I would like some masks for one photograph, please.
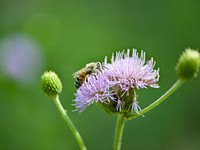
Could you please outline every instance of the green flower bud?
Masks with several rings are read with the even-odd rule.
[[[47,95],[53,98],[54,98],[61,93],[62,89],[62,85],[61,81],[57,75],[57,74],[51,71],[47,72],[43,72],[45,73],[41,76],[41,81],[42,91]]]
[[[197,74],[199,70],[200,62],[200,55],[198,51],[190,49],[189,47],[188,50],[187,48],[180,57],[176,69],[178,77],[182,80],[189,80],[194,78]]]

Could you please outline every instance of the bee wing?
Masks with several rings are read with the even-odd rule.
[[[78,75],[82,73],[85,69],[86,68],[83,68],[81,69],[71,75],[75,78],[77,78]]]

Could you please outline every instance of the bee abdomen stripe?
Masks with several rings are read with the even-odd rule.
[[[81,78],[85,78],[85,76],[81,75],[80,76]]]
[[[83,78],[81,79],[82,78],[77,78],[78,81],[83,81],[84,79]]]

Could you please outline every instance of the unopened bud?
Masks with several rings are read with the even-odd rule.
[[[189,80],[194,78],[197,74],[199,70],[200,62],[200,55],[198,51],[190,49],[189,47],[188,50],[187,48],[180,57],[176,69],[178,77],[182,80]]]
[[[62,89],[62,84],[59,78],[55,72],[50,71],[48,72],[44,72],[44,73],[41,77],[41,81],[42,91],[47,95],[53,98],[54,98],[61,93]]]

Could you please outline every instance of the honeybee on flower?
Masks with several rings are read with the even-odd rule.
[[[130,113],[134,112],[138,113],[140,109],[137,100],[136,90],[142,88],[146,88],[149,86],[155,88],[159,87],[157,83],[159,79],[159,69],[156,70],[154,69],[155,63],[152,57],[148,62],[145,62],[145,54],[142,50],[140,56],[134,48],[131,56],[129,48],[125,54],[125,51],[121,52],[117,52],[115,57],[113,53],[111,60],[111,63],[107,63],[107,56],[103,64],[104,68],[101,71],[101,73],[94,72],[95,76],[88,76],[88,82],[83,84],[80,88],[77,89],[76,97],[75,101],[77,110],[82,111],[91,104],[95,102],[105,110],[110,113]]]
[[[98,71],[101,71],[102,70],[101,63],[99,62],[91,62],[93,63],[86,64],[86,66],[73,74],[72,74],[76,80],[75,82],[75,86],[77,89],[80,88],[84,81],[86,80],[86,82],[88,82],[88,78],[90,74],[91,75]]]

